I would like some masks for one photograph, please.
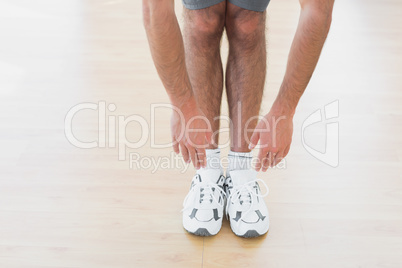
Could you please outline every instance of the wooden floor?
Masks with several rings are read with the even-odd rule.
[[[180,210],[194,171],[192,167],[182,172],[183,166],[157,169],[155,173],[152,166],[138,170],[135,165],[131,169],[128,156],[141,156],[143,166],[149,166],[150,159],[166,159],[173,150],[151,148],[150,138],[140,149],[126,149],[126,161],[118,160],[118,149],[108,142],[106,148],[80,149],[70,144],[65,135],[65,118],[70,108],[83,102],[115,104],[116,110],[105,113],[117,121],[119,116],[139,115],[151,123],[151,104],[166,103],[168,99],[154,69],[142,24],[141,1],[120,0],[56,1],[5,0],[0,5],[0,267],[318,267],[402,267],[402,32],[401,1],[336,0],[332,28],[316,72],[299,106],[295,121],[294,141],[285,168],[272,170],[259,176],[269,185],[270,193],[267,198],[271,223],[268,235],[250,240],[238,238],[232,233],[226,219],[220,233],[216,237],[202,238],[187,234],[182,228]],[[268,9],[268,40],[269,70],[262,112],[268,111],[283,76],[288,51],[298,19],[299,9],[297,0],[272,0]],[[301,127],[304,120],[313,112],[336,100],[339,104],[339,166],[334,169],[307,153],[301,142]],[[77,113],[73,121],[73,132],[80,140],[91,141],[98,139],[98,111],[86,110]],[[159,144],[170,141],[169,112],[159,107],[156,111],[155,142]],[[325,121],[305,131],[307,144],[322,151],[325,144]],[[133,141],[142,137],[139,123],[130,123],[127,128],[127,137]],[[176,0],[178,15],[181,19],[181,2]],[[225,41],[222,50],[225,56],[227,49]],[[222,136],[222,144],[227,140],[227,133]]]

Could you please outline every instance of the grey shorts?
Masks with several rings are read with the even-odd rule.
[[[261,12],[265,11],[270,1],[271,0],[226,0],[229,2],[239,7],[249,10],[254,11]],[[183,4],[186,8],[195,10],[196,9],[201,9],[209,7],[224,1],[227,1],[225,0],[182,0]]]

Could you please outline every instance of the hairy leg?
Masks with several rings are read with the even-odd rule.
[[[186,57],[186,64],[188,71],[192,88],[199,106],[211,124],[213,133],[217,133],[212,137],[218,143],[219,120],[215,118],[220,115],[220,111],[223,88],[223,71],[220,52],[220,44],[224,28],[226,7],[226,0],[220,3],[204,9],[196,10],[185,9],[184,12],[185,23],[183,32],[184,38]],[[208,148],[216,148],[217,144],[208,146]]]
[[[226,75],[226,87],[229,106],[229,113],[231,120],[231,150],[239,152],[249,152],[248,146],[251,135],[257,123],[257,117],[259,113],[265,81],[266,71],[266,50],[265,29],[266,12],[258,12],[246,10],[227,2],[226,24],[226,28],[229,44],[229,52]]]

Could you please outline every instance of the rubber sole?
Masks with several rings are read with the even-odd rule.
[[[205,228],[200,228],[195,231],[196,232],[191,232],[185,229],[188,233],[199,236],[205,237],[210,236],[214,236],[213,234],[209,233],[209,231]],[[260,234],[255,230],[248,230],[245,234],[241,235],[236,234],[237,236],[245,238],[253,238],[264,235],[265,233],[264,234]]]
[[[210,234],[208,230],[204,228],[200,228],[198,229],[194,232],[191,232],[187,230],[186,231],[192,234],[199,236],[212,236],[212,234]]]
[[[244,235],[240,235],[241,237],[248,238],[252,238],[260,236],[260,234],[255,230],[248,230]]]

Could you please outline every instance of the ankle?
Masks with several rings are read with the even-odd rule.
[[[230,151],[228,156],[229,160],[228,172],[235,170],[246,170],[251,169],[252,156],[252,152],[238,152]]]
[[[220,149],[219,148],[215,149],[207,149],[205,150],[207,162],[206,169],[221,169],[221,168]]]

